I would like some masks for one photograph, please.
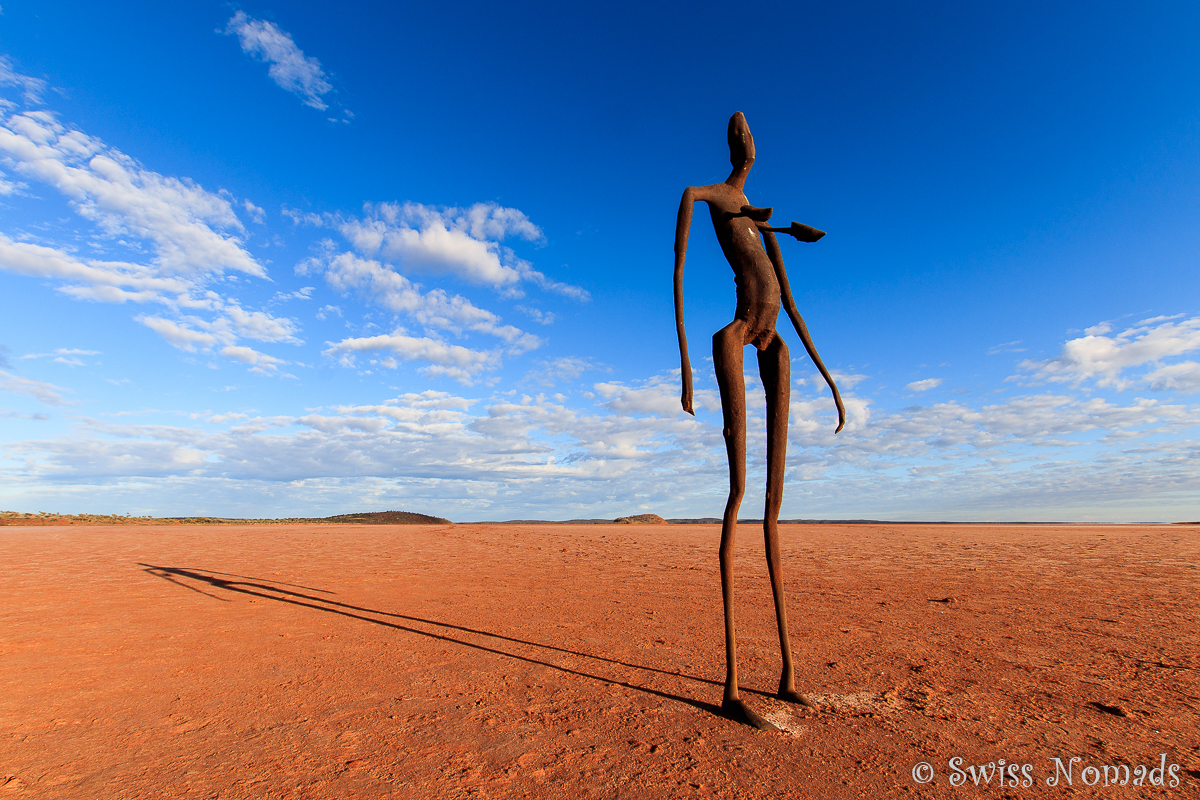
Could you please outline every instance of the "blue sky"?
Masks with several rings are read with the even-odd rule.
[[[848,403],[848,427],[835,437],[833,405],[787,323],[794,377],[785,518],[1172,520],[1200,518],[1200,10],[1191,4],[1121,5],[783,4],[733,12],[727,4],[502,4],[445,9],[431,4],[92,4],[4,1],[0,34],[0,507],[24,511],[275,517],[405,508],[460,520],[595,517],[651,512],[669,516],[719,516],[728,484],[708,338],[733,317],[733,283],[702,208],[694,219],[685,282],[688,331],[697,372],[697,418],[681,413],[671,294],[673,225],[683,187],[723,181],[729,170],[724,127],[734,110],[746,113],[759,153],[746,188],[751,202],[829,232],[818,244],[782,243],[797,302]],[[747,357],[752,476],[743,515],[761,514],[762,391]]]

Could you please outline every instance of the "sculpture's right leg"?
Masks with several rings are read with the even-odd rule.
[[[743,353],[745,345],[745,324],[737,319],[713,336],[714,365],[722,403],[723,435],[726,444],[730,478],[730,489],[722,524],[722,535],[719,554],[725,629],[726,659],[726,677],[722,709],[726,716],[762,730],[779,730],[776,726],[745,706],[739,695],[737,672],[737,656],[734,605],[733,556],[738,514],[745,489],[746,455],[746,404],[743,368]]]
[[[782,669],[777,698],[815,709],[815,703],[795,690],[794,668],[790,645],[780,550],[778,521],[784,488],[790,395],[790,355],[785,342],[777,335],[766,348],[758,353],[760,373],[766,396],[767,447],[766,451],[767,473],[767,486],[764,511],[764,531],[768,571],[774,600],[781,653]]]

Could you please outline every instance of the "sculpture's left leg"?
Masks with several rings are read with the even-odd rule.
[[[767,347],[758,353],[760,374],[766,393],[767,461],[767,477],[764,516],[764,530],[767,562],[776,614],[782,661],[782,669],[778,695],[782,699],[810,707],[815,706],[809,699],[797,693],[789,637],[779,543],[778,519],[782,501],[786,463],[788,424],[790,405],[790,358],[788,348],[777,334]]]

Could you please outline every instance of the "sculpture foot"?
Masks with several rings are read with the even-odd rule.
[[[818,710],[817,704],[805,695],[799,693],[793,689],[781,689],[777,692],[777,697],[782,700],[796,704],[809,709]]]
[[[721,709],[722,715],[731,720],[745,724],[760,730],[777,732],[781,729],[743,704],[740,699],[725,699],[722,704]]]

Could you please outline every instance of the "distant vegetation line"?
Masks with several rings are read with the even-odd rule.
[[[91,525],[163,525],[180,524],[201,525],[258,524],[262,525],[295,524],[452,524],[449,519],[411,512],[395,511],[355,513],[318,518],[288,518],[266,519],[226,518],[200,516],[180,517],[161,517],[122,515],[93,515],[89,514],[69,515],[46,513],[27,513],[0,511],[0,525],[70,525],[74,524]]]

